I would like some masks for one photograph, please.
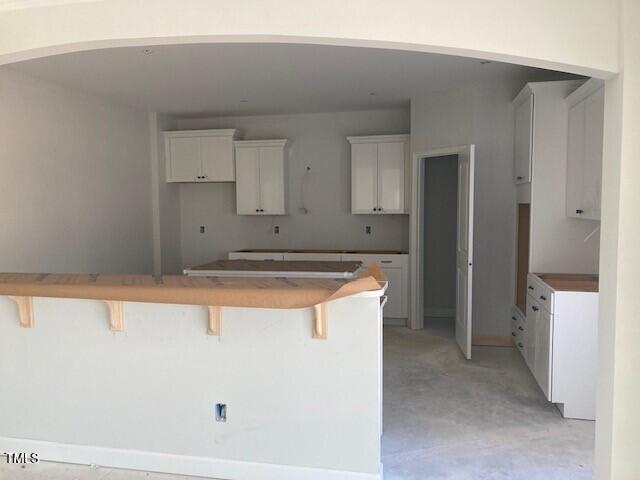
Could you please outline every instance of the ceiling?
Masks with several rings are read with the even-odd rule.
[[[496,81],[512,78],[535,80],[566,77],[555,72],[495,62],[484,63],[476,59],[427,53],[347,47],[282,44],[219,44],[215,43],[102,49],[47,57],[14,64],[11,68],[36,77],[105,97],[138,109],[182,116],[266,114],[357,110],[408,106],[412,91],[447,88],[475,81]]]

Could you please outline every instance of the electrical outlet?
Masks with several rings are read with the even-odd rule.
[[[274,226],[274,230],[273,233],[277,235],[280,233],[280,227],[278,226]]]
[[[205,226],[200,226],[199,230],[201,234],[204,234],[205,232]]]
[[[226,422],[227,418],[227,405],[225,404],[220,403],[216,403],[215,407],[215,411],[216,421],[219,422]]]
[[[372,227],[370,226],[365,226],[365,232],[367,235],[371,235],[372,233]]]

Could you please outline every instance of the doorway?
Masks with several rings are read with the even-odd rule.
[[[458,187],[458,155],[446,155],[442,156],[425,158],[424,165],[423,223],[424,227],[423,244],[423,289],[424,327],[439,335],[455,335],[456,291],[456,254]]]
[[[474,172],[474,155],[475,145],[443,148],[414,154],[412,168],[412,197],[410,229],[411,286],[411,313],[409,324],[412,329],[422,329],[425,324],[425,300],[434,301],[436,296],[440,296],[436,303],[446,305],[440,314],[454,313],[456,342],[467,359],[471,359],[472,317],[473,224]],[[455,300],[452,313],[451,301],[447,296],[453,292],[449,267],[451,255],[455,257]],[[453,227],[442,220],[450,212],[455,212],[455,238],[453,238]],[[436,244],[440,244],[439,251],[447,257],[440,258],[428,250]],[[452,162],[455,166],[455,195],[450,181],[454,178],[450,168]],[[427,187],[432,181],[438,183],[438,177],[443,183],[427,192]],[[436,219],[439,224],[431,228],[428,222]],[[451,195],[455,197],[455,209],[451,209]],[[448,229],[447,233],[438,232],[438,228]],[[453,255],[448,249],[453,245]],[[447,239],[452,240],[446,245]]]

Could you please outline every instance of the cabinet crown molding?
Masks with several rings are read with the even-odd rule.
[[[382,143],[389,142],[408,141],[410,137],[410,134],[398,134],[396,135],[383,135],[361,136],[350,136],[346,137],[348,141],[352,144],[363,143]]]
[[[230,136],[236,138],[240,136],[240,131],[237,129],[201,129],[197,130],[176,130],[164,131],[163,134],[166,138],[191,137],[216,136],[222,136],[226,137]]]
[[[268,140],[242,140],[234,141],[234,146],[238,148],[247,147],[271,147],[275,146],[284,147],[288,146],[290,142],[288,139],[272,139]]]
[[[565,101],[568,107],[572,107],[591,95],[598,90],[604,86],[604,81],[596,78],[591,78],[566,97]]]

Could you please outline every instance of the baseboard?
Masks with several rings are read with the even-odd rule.
[[[408,319],[406,318],[396,318],[384,317],[383,320],[383,325],[388,326],[407,326]]]
[[[486,346],[509,347],[513,347],[514,345],[512,341],[510,336],[472,336],[472,345],[477,346]]]
[[[120,449],[86,446],[42,441],[0,437],[0,452],[37,452],[40,460],[67,463],[90,465],[173,474],[206,477],[227,480],[376,480],[382,480],[382,465],[378,474],[272,464],[227,460],[205,457],[199,457]]]
[[[450,308],[428,307],[423,307],[423,313],[425,317],[446,317],[451,318],[455,317],[455,308]]]

